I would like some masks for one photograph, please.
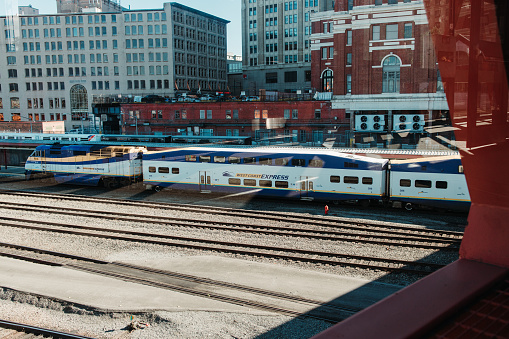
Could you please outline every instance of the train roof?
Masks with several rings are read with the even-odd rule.
[[[462,167],[461,158],[458,154],[458,156],[454,156],[432,157],[416,159],[402,160],[391,160],[391,171],[419,172],[436,173],[462,173]]]
[[[286,148],[278,147],[280,148],[259,147],[237,148],[211,147],[182,147],[180,148],[174,148],[169,150],[157,151],[152,151],[145,153],[148,155],[154,155],[171,152],[172,153],[176,152],[199,153],[214,153],[223,154],[227,153],[234,154],[240,154],[273,155],[289,156],[292,155],[304,155],[311,156],[318,155],[322,156],[324,155],[358,161],[361,161],[380,164],[384,164],[389,161],[386,159],[376,158],[351,154],[343,153],[335,150],[327,149],[294,148]]]

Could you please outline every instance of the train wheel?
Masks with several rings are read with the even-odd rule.
[[[413,210],[413,205],[411,203],[407,203],[405,204],[405,208],[408,212],[409,211]]]
[[[154,191],[159,192],[163,189],[162,188],[161,186],[155,186],[154,189]]]
[[[339,205],[340,203],[340,201],[338,200],[334,200],[331,202],[335,205]]]

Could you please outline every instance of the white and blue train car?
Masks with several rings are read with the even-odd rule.
[[[55,144],[51,145],[41,145],[30,155],[25,164],[26,179],[53,178],[58,183],[64,183],[93,186],[102,185],[109,188],[125,185],[142,180],[142,154],[146,151],[146,147],[93,145],[70,145]]]
[[[385,194],[387,160],[378,159],[345,154],[330,150],[302,149],[268,149],[258,148],[246,149],[224,148],[197,148],[193,147],[145,153],[143,163],[144,183],[150,188],[158,190],[163,188],[184,189],[206,192],[241,193],[310,200],[360,200],[381,199]]]
[[[460,210],[467,210],[470,206],[470,198],[461,160],[459,156],[448,156],[446,157],[440,157],[405,160],[392,160],[390,164],[390,197],[393,202],[402,202],[407,209],[412,209],[412,205],[426,205],[438,208]]]

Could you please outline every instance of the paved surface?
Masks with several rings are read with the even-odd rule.
[[[128,282],[60,267],[51,267],[8,258],[0,258],[0,286],[59,299],[107,310],[125,311],[146,310],[157,310],[180,311],[186,310],[221,311],[266,314],[265,312],[231,304]],[[371,282],[366,280],[308,271],[268,264],[258,263],[236,259],[207,256],[187,257],[130,262],[135,264],[184,273],[301,296],[317,300],[364,308],[397,291],[399,287],[391,285]]]

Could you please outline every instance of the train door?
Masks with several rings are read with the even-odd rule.
[[[40,164],[41,166],[41,170],[44,174],[47,170],[46,152],[45,150],[44,150],[42,151],[41,152]]]
[[[211,179],[210,172],[204,171],[200,171],[199,174],[199,188],[200,192],[208,193],[212,191],[210,191]]]
[[[314,184],[310,177],[306,176],[301,176],[299,181],[300,185],[299,184],[300,190],[300,195],[301,199],[308,200],[312,200],[313,198]]]

